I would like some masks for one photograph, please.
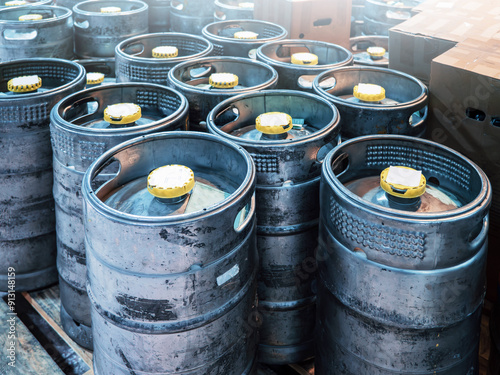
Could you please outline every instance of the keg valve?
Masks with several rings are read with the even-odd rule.
[[[288,132],[293,128],[293,124],[291,116],[285,113],[279,112],[268,112],[258,116],[256,119],[256,129],[263,134],[261,134],[261,139],[270,140],[280,140],[288,138]]]
[[[366,51],[372,60],[379,60],[384,58],[386,51],[383,47],[374,46],[370,46],[372,47],[368,47]]]
[[[95,72],[90,72],[86,74],[86,83],[87,87],[94,87],[100,85],[104,80],[105,76],[103,73]]]
[[[365,102],[373,104],[377,103],[381,103],[381,101],[385,99],[385,90],[382,86],[374,84],[366,83],[360,83],[354,87],[353,92],[353,96],[362,102]]]
[[[178,48],[174,46],[159,46],[152,49],[152,56],[155,58],[166,58],[166,59],[170,58],[174,58],[178,56]]]
[[[421,201],[420,197],[426,192],[426,179],[421,172],[409,167],[401,166],[391,166],[383,170],[380,176],[380,186],[385,191],[389,204],[393,208],[411,211],[416,211],[420,207]]]
[[[222,89],[229,89],[234,88],[239,84],[239,79],[237,75],[230,73],[212,73],[209,78],[209,84],[211,88]]]
[[[193,171],[189,168],[183,165],[171,164],[154,169],[148,176],[147,181],[147,188],[150,193],[163,203],[171,204],[178,203],[186,199],[193,189],[195,185],[195,180]]]
[[[131,126],[135,125],[135,122],[141,118],[141,108],[139,105],[132,103],[117,103],[119,104],[109,105],[104,111],[104,121],[105,121],[112,125],[118,125],[118,127],[125,125],[127,126]]]
[[[42,86],[42,82],[41,78],[37,75],[32,75],[30,76],[23,76],[14,78],[8,81],[7,87],[10,92],[17,93],[32,93],[37,91]]]
[[[318,64],[318,56],[314,54],[310,53],[293,53],[291,57],[291,63],[297,65],[309,65],[309,66]]]

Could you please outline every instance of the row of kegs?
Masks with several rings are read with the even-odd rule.
[[[349,50],[325,42],[286,40],[265,40],[277,35],[265,30],[284,30],[264,22],[239,20],[235,29],[217,31],[218,40],[180,33],[153,33],[127,39],[115,46],[115,60],[26,59],[0,63],[0,148],[2,156],[0,195],[0,291],[8,291],[7,266],[16,268],[16,290],[29,290],[50,285],[59,277],[63,328],[77,343],[93,349],[95,374],[253,374],[258,361],[271,364],[294,363],[316,355],[316,374],[476,374],[479,328],[485,285],[486,239],[491,190],[487,177],[474,163],[448,148],[423,139],[427,109],[427,89],[419,80],[403,73],[379,67],[351,66],[353,58]],[[386,52],[376,48],[367,59],[382,60]],[[224,56],[211,56],[219,45]],[[235,33],[255,33],[240,40]]]

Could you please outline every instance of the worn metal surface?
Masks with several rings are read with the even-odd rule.
[[[149,32],[153,33],[162,32],[166,32],[170,31],[170,8],[171,0],[148,0],[144,1],[148,4],[149,22]]]
[[[90,59],[76,60],[74,61],[82,65],[85,69],[86,73],[96,72],[101,73],[105,75],[104,81],[99,85],[104,85],[116,83],[115,66],[115,58],[104,58],[102,59]]]
[[[367,36],[363,36],[355,37],[350,39],[350,49],[353,55],[354,65],[373,66],[388,68],[389,62],[388,36],[370,35]],[[368,47],[373,47],[371,46],[381,47],[386,50],[386,54],[382,58],[378,59],[372,59],[366,51]]]
[[[190,108],[189,120],[191,125],[200,129],[205,129],[205,126],[199,122],[205,122],[208,114],[214,107],[222,101],[232,96],[245,93],[275,88],[278,78],[278,74],[274,69],[266,64],[249,59],[230,57],[206,57],[178,64],[169,71],[168,76],[169,85],[184,94],[188,100]],[[212,89],[201,87],[197,87],[194,85],[208,83],[208,77],[214,73],[231,73],[236,74],[239,78],[239,86],[232,89]]]
[[[199,36],[179,33],[157,33],[153,34],[143,35],[127,39],[122,42],[117,46],[115,54],[116,58],[117,82],[146,82],[162,84],[167,84],[167,79],[168,73],[172,67],[182,62],[202,57],[208,56],[213,52],[213,47],[211,43],[205,39]],[[159,46],[170,46],[177,47],[178,51],[178,56],[174,58],[152,58],[152,50]]]
[[[391,25],[396,25],[410,18],[415,14],[412,9],[423,1],[419,0],[404,0],[395,2],[380,0],[366,0],[364,6],[364,14],[366,18]]]
[[[50,0],[23,0],[27,3],[19,6],[30,6],[35,5],[33,6],[46,5],[52,5],[54,1]],[[0,0],[0,9],[7,8],[7,7],[11,7],[13,6],[4,5],[8,2],[12,0]]]
[[[41,5],[33,5],[12,8],[8,7],[0,9],[0,61],[9,61],[17,59],[32,58],[54,58],[71,59],[73,55],[73,25],[72,12],[68,9],[59,6]],[[19,17],[28,14],[41,14],[45,19],[33,21],[19,21]]]
[[[255,302],[255,275],[257,264],[257,254],[255,244],[255,168],[250,156],[241,148],[213,135],[189,132],[167,132],[133,139],[110,150],[90,166],[83,180],[84,208],[88,274],[88,290],[92,303],[92,315],[94,342],[94,373],[99,374],[125,374],[145,372],[155,374],[182,372],[186,374],[249,374],[254,372],[256,336],[252,310]],[[223,177],[235,184],[236,190],[218,204],[189,214],[156,217],[131,215],[112,209],[102,201],[113,194],[116,189],[139,177],[146,176],[153,169],[166,164],[179,164],[189,166],[195,174]],[[96,191],[91,186],[105,165],[114,160],[120,162],[120,173]],[[249,208],[248,215],[238,228],[234,229],[235,219],[244,206]],[[233,268],[239,271],[223,281],[219,278]]]
[[[328,155],[323,164],[320,201],[320,243],[317,257],[319,273],[316,369],[321,374],[476,374],[481,311],[485,290],[485,269],[487,246],[488,212],[491,201],[491,188],[486,176],[477,166],[454,151],[435,143],[410,137],[388,135],[361,137],[341,144]],[[345,183],[365,176],[376,175],[389,165],[404,165],[420,170],[430,180],[438,181],[440,188],[455,194],[464,205],[450,211],[419,213],[388,209],[363,200],[344,187]]]
[[[342,138],[351,138],[364,135],[377,134],[397,134],[421,137],[425,131],[425,124],[427,117],[428,89],[422,82],[414,77],[398,71],[383,68],[371,67],[341,67],[323,73],[317,76],[313,84],[314,92],[335,104],[341,114]],[[354,86],[360,83],[370,83],[380,85],[386,89],[386,97],[396,101],[398,103],[381,105],[377,104],[350,101],[345,97],[352,97]]]
[[[334,44],[320,41],[304,40],[283,40],[267,43],[258,48],[257,53],[257,59],[270,65],[277,70],[279,76],[277,88],[298,90],[312,92],[312,82],[317,75],[325,71],[341,66],[352,65],[353,61],[352,54],[345,48]],[[318,65],[303,65],[291,64],[291,57],[293,53],[305,52],[312,53],[318,56]]]
[[[288,35],[286,29],[279,25],[265,21],[255,20],[231,20],[219,22],[211,23],[204,27],[202,31],[202,35],[214,44],[214,55],[221,56],[245,57],[256,58],[256,49],[265,43],[283,39]],[[250,31],[258,34],[257,39],[235,39],[233,35],[239,31]]]
[[[115,46],[122,41],[133,36],[148,33],[148,4],[139,0],[91,0],[78,3],[73,7],[74,19],[74,28],[75,54],[82,58],[90,58],[115,57]],[[101,13],[101,7],[117,7],[121,8],[121,12],[117,13]]]
[[[489,323],[491,342],[489,360],[489,370],[488,375],[494,375],[500,373],[500,299],[495,305],[491,313]]]
[[[84,68],[75,63],[57,59],[33,59],[0,64],[0,150],[3,159],[0,168],[0,272],[0,291],[7,291],[7,267],[14,267],[16,274],[16,291],[30,290],[46,286],[57,281],[54,204],[52,196],[52,156],[50,144],[49,123],[50,111],[55,104],[64,97],[83,88],[85,83]],[[42,78],[42,87],[47,91],[13,95],[6,95],[8,80],[20,76],[34,74]]]
[[[314,255],[317,245],[317,226],[319,215],[319,187],[321,159],[318,153],[326,147],[332,147],[339,133],[339,121],[337,109],[325,100],[314,95],[297,91],[281,90],[271,90],[263,92],[245,94],[225,100],[212,110],[206,120],[209,131],[241,145],[252,155],[257,169],[256,205],[257,217],[257,243],[259,254],[258,298],[262,324],[260,332],[259,360],[264,363],[277,364],[295,363],[312,356],[315,318],[315,295],[312,289],[312,284],[315,278],[315,262]],[[255,124],[255,118],[263,112],[284,112],[295,118],[302,118],[310,128],[311,134],[293,139],[281,140],[251,140],[232,135],[233,131]]]
[[[170,19],[170,31],[190,34],[201,35],[201,31],[204,26],[214,21],[214,11],[215,7],[213,1],[199,0],[171,0]]]
[[[114,146],[133,137],[161,131],[185,129],[187,118],[188,105],[186,99],[174,90],[162,86],[150,84],[117,84],[94,88],[70,95],[59,102],[52,110],[50,127],[54,158],[54,190],[58,254],[57,263],[60,279],[61,301],[61,320],[68,335],[81,345],[90,349],[92,345],[90,330],[90,303],[86,291],[86,270],[81,185],[83,175],[91,163],[105,151]],[[89,125],[103,117],[103,111],[109,105],[123,102],[132,102],[141,106],[143,116],[152,120],[148,123],[119,128],[94,128]],[[89,104],[97,103],[98,110],[94,113],[88,110]]]
[[[217,21],[236,20],[253,19],[254,17],[254,12],[253,1],[237,0],[215,0],[214,5],[215,5],[214,20]],[[243,2],[245,6],[239,6]],[[252,4],[252,7],[246,5],[247,4]]]

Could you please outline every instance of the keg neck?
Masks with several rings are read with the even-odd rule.
[[[421,205],[421,197],[411,198],[403,198],[394,196],[385,192],[385,196],[387,200],[389,207],[395,209],[405,211],[414,212],[418,211]]]

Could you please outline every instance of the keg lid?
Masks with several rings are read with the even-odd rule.
[[[95,72],[90,72],[86,74],[86,83],[90,85],[94,85],[102,83],[104,80],[105,76],[103,73]]]
[[[117,103],[119,104],[109,105],[104,111],[104,121],[105,121],[111,124],[129,124],[134,122],[141,118],[141,107],[136,104],[132,103]]]
[[[370,46],[372,47],[368,47],[366,51],[371,58],[374,59],[381,58],[385,55],[386,51],[385,48],[376,46]]]
[[[120,7],[110,6],[108,7],[101,7],[100,9],[101,13],[119,13],[121,12],[121,8]]]
[[[173,58],[178,56],[178,48],[174,46],[159,46],[152,49],[152,56],[155,58]]]
[[[5,6],[16,6],[25,5],[27,2],[23,0],[11,0],[13,1],[9,1],[5,2]]]
[[[359,83],[358,85],[354,86],[353,95],[357,98],[363,101],[370,102],[377,102],[383,100],[385,97],[385,89],[381,86],[373,84]]]
[[[34,91],[38,89],[42,86],[42,81],[40,77],[36,75],[32,75],[30,76],[23,76],[14,78],[8,81],[8,90],[12,92],[21,93],[26,92],[30,92]]]
[[[230,73],[214,73],[210,75],[209,79],[209,83],[212,87],[225,89],[228,88],[233,88],[237,86],[239,80],[237,75]]]
[[[257,39],[257,38],[259,34],[251,31],[237,31],[239,32],[235,32],[233,36],[236,39]]]
[[[256,129],[262,133],[267,134],[282,134],[287,132],[292,129],[293,125],[291,116],[285,113],[281,112],[268,112],[258,116],[256,119]]]
[[[172,164],[160,167],[154,170],[148,175],[147,182],[147,190],[154,196],[160,198],[175,198],[180,197],[190,192],[194,188],[195,182],[193,170],[183,165]]]
[[[19,21],[35,21],[42,20],[43,18],[43,16],[39,14],[26,14],[28,15],[23,15],[18,18]]]
[[[301,65],[317,65],[318,63],[318,56],[314,54],[310,53],[293,53],[291,57],[291,62],[292,64]]]
[[[242,2],[238,4],[238,7],[248,9],[253,9],[254,7],[254,3],[250,2]]]
[[[380,176],[380,186],[384,191],[393,196],[404,198],[415,198],[424,194],[426,190],[426,179],[422,173],[412,168],[401,166],[391,166],[383,170]]]

